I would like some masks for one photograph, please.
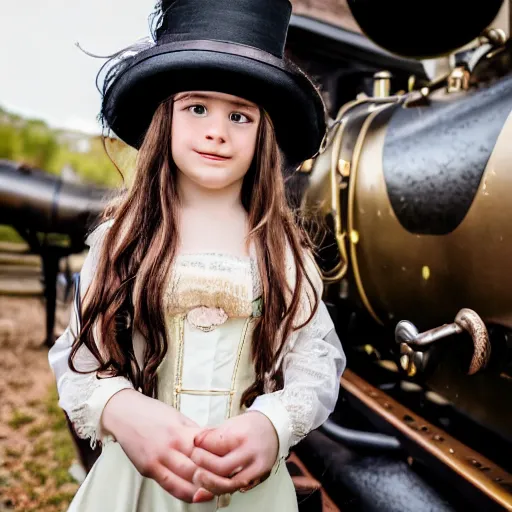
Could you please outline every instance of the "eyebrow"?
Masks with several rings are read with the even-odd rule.
[[[183,93],[175,98],[175,102],[180,101],[187,99],[192,100],[200,99],[198,100],[208,100],[215,99],[208,95],[200,94],[191,94]],[[258,107],[242,100],[238,101],[228,100],[223,100],[236,107],[252,109],[253,110],[258,110]]]

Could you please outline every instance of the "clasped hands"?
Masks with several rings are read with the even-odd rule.
[[[260,412],[247,412],[227,420],[216,428],[202,428],[174,408],[160,401],[146,396],[132,389],[117,392],[105,406],[101,420],[104,433],[112,434],[141,475],[154,480],[165,490],[177,498],[188,503],[210,501],[216,496],[232,493],[251,486],[269,474],[277,458],[278,448],[278,436],[270,420]]]
[[[239,490],[247,490],[268,476],[277,458],[278,444],[277,435],[269,419],[260,412],[249,412],[228,420],[218,427],[201,429],[194,437],[194,447],[189,458],[197,467],[192,478],[192,482],[200,487],[193,497],[193,502],[207,501],[213,497],[212,495],[231,494]]]

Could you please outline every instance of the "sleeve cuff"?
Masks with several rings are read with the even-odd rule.
[[[270,420],[274,427],[278,436],[279,446],[278,459],[287,457],[290,449],[291,433],[291,424],[288,412],[277,396],[273,394],[265,394],[257,397],[252,405],[247,410],[247,412],[253,411],[257,411],[262,413]]]
[[[124,389],[133,389],[133,386],[129,380],[123,377],[101,378],[101,385],[96,388],[90,397],[87,402],[87,407],[92,428],[94,429],[96,433],[94,437],[98,440],[102,440],[109,432],[104,431],[101,424],[101,417],[104,409],[107,403],[115,394]]]

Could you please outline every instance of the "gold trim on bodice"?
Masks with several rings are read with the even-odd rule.
[[[159,369],[159,377],[160,383],[159,388],[161,400],[171,405],[179,411],[181,407],[181,395],[208,396],[229,396],[226,407],[225,420],[236,414],[241,396],[244,391],[252,382],[248,382],[247,372],[240,372],[241,363],[251,365],[252,371],[251,348],[252,331],[255,321],[255,317],[249,317],[245,319],[241,330],[232,372],[230,380],[231,384],[230,389],[204,389],[183,387],[185,331],[186,314],[169,317],[168,324],[168,331],[170,335],[168,352]],[[234,397],[238,398],[237,402]]]

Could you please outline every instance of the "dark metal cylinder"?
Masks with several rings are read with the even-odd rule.
[[[110,190],[95,186],[69,183],[61,181],[58,176],[54,176],[37,169],[31,169],[20,166],[14,162],[6,161],[0,161],[0,223],[31,229],[36,231],[66,234],[74,234],[86,231],[90,221],[100,214],[105,206]]]

